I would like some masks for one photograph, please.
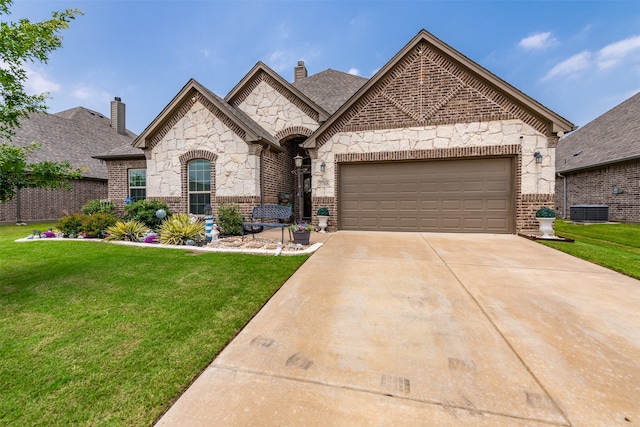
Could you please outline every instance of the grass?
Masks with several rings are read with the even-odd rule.
[[[307,256],[281,257],[216,253],[193,253],[188,251],[145,248],[77,241],[41,241],[15,244],[14,239],[25,237],[33,229],[45,230],[51,225],[36,224],[26,227],[0,226],[0,425],[21,426],[55,425],[130,426],[151,425],[304,261]]]
[[[575,239],[574,243],[539,241],[546,245],[629,276],[640,280],[640,224],[574,224],[567,221],[555,220],[555,231],[556,235]]]

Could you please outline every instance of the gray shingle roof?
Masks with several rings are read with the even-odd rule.
[[[608,164],[640,157],[640,92],[559,141],[556,151],[556,170],[560,173]]]
[[[314,75],[295,81],[292,85],[303,93],[330,114],[333,114],[339,108],[359,89],[360,89],[369,79],[330,69],[328,69]]]
[[[68,160],[74,168],[87,168],[83,173],[83,177],[90,178],[107,179],[107,167],[102,161],[91,157],[128,145],[130,147],[136,135],[127,130],[126,135],[119,134],[111,126],[111,119],[99,113],[80,106],[72,109],[53,114],[43,113],[34,113],[30,115],[29,119],[21,121],[21,128],[16,130],[16,136],[11,140],[10,144],[23,147],[34,141],[41,144],[42,148],[29,155],[29,161],[35,162],[44,161],[52,161],[59,162]]]

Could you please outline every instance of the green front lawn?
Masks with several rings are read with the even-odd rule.
[[[25,237],[33,229],[46,230],[50,225],[38,224],[25,227],[0,226],[0,425],[31,426],[105,425],[140,426],[152,424],[262,306],[308,257],[304,256],[283,257],[195,252],[157,248],[144,248],[79,241],[42,241],[15,243],[15,239]]]
[[[575,239],[574,243],[539,241],[546,245],[578,257],[603,266],[640,280],[640,224],[573,224],[568,221],[555,220],[555,231],[556,235]]]

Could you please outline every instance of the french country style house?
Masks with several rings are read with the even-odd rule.
[[[236,203],[247,217],[255,205],[280,202],[288,195],[295,204],[301,196],[303,217],[316,223],[315,213],[319,207],[329,207],[329,227],[342,230],[369,230],[513,233],[536,229],[535,211],[543,206],[554,206],[555,172],[555,151],[559,136],[574,129],[572,123],[522,93],[427,32],[422,30],[369,80],[330,69],[311,76],[301,60],[290,83],[259,61],[223,99],[191,79],[127,149],[98,156],[106,162],[109,173],[109,198],[118,203],[129,197],[161,198],[176,211],[203,215],[208,204],[215,214],[221,203]],[[303,158],[302,186],[297,185],[294,162],[296,155]]]

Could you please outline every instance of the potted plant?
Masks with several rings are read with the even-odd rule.
[[[328,208],[324,207],[318,208],[317,215],[319,223],[318,225],[321,233],[326,233],[325,229],[326,229],[329,216],[329,212]]]
[[[288,228],[292,234],[294,243],[299,244],[308,245],[309,243],[310,233],[313,228],[313,226],[304,222],[300,222],[302,223],[297,223],[291,224]]]
[[[551,208],[543,207],[537,211],[535,216],[539,223],[539,230],[542,234],[541,238],[554,238],[554,233],[553,224],[556,217],[555,213]]]

